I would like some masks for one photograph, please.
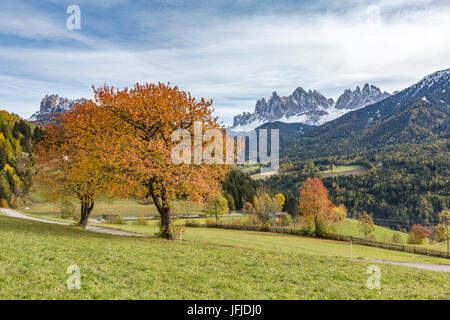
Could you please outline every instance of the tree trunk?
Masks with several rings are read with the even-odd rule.
[[[156,194],[153,187],[153,183],[149,182],[147,185],[149,192],[157,209],[159,213],[161,218],[160,235],[161,238],[172,240],[174,237],[170,229],[171,223],[171,213],[170,202],[165,195],[164,190],[161,197]]]
[[[171,221],[171,217],[170,213],[171,211],[170,207],[166,207],[165,209],[163,206],[159,212],[161,216],[161,237],[167,239],[173,239],[173,235],[170,229]]]
[[[93,210],[94,206],[94,202],[90,199],[86,199],[81,200],[81,217],[79,223],[79,225],[86,229],[90,215]]]

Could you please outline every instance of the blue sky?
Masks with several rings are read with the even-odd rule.
[[[327,96],[335,98],[346,88],[354,88],[368,82],[388,91],[400,90],[432,72],[450,67],[450,3],[446,1],[420,0],[332,1],[248,0],[232,1],[207,0],[199,1],[172,0],[134,1],[116,0],[64,1],[58,0],[34,1],[0,0],[0,107],[27,118],[38,109],[43,95],[54,93],[71,98],[92,97],[92,87],[106,84],[120,88],[131,86],[136,82],[170,82],[198,97],[213,98],[217,115],[227,124],[231,123],[233,116],[244,111],[253,111],[256,99],[270,96],[274,90],[281,95],[288,95],[300,86],[306,89],[317,89]],[[69,30],[66,26],[66,8],[73,3],[81,8],[81,30]]]

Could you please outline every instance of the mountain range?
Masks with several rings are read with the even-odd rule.
[[[46,95],[42,100],[40,104],[40,110],[32,115],[32,116],[29,120],[34,123],[45,124],[49,122],[53,118],[62,112],[69,110],[71,108],[77,104],[87,102],[87,99],[82,98],[73,100],[71,99],[61,97],[55,94],[50,95]]]
[[[294,142],[295,148],[287,148],[286,153],[305,154],[300,149],[314,149],[315,154],[327,154],[345,141],[352,143],[346,148],[340,148],[348,151],[357,145],[365,148],[383,145],[394,142],[399,143],[408,142],[440,132],[448,132],[448,116],[450,112],[450,69],[438,71],[425,77],[417,83],[380,101],[357,110],[352,111],[334,120],[328,122],[307,132]]]
[[[446,116],[450,103],[448,95],[450,76],[450,68],[430,74],[417,83],[401,91],[390,94],[382,91],[374,85],[365,84],[361,90],[358,86],[355,90],[346,89],[335,102],[332,98],[327,98],[318,91],[306,91],[299,86],[289,97],[279,97],[275,91],[271,98],[258,100],[253,113],[244,113],[234,118],[233,131],[269,128],[280,128],[280,138],[282,143],[301,137],[295,144],[295,148],[289,148],[290,152],[309,143],[320,143],[322,148],[329,143],[334,143],[340,139],[354,136],[359,138],[371,131],[378,136],[389,123],[399,122],[401,117],[411,117],[402,125],[391,126],[393,131],[397,131],[401,128],[411,126],[413,112],[415,121],[431,116],[443,116],[442,120],[434,119],[439,122],[446,123]],[[41,124],[45,124],[60,113],[66,111],[76,104],[86,102],[84,98],[73,100],[53,94],[44,96],[40,104],[40,110],[31,117],[30,121]]]
[[[243,114],[235,116],[232,128],[236,131],[243,131],[252,130],[265,123],[277,121],[292,123],[300,123],[317,126],[329,121],[337,118],[353,110],[359,109],[382,100],[390,96],[388,92],[383,92],[377,87],[366,83],[361,91],[359,86],[354,90],[346,89],[335,102],[332,98],[327,98],[317,90],[311,91],[306,91],[299,86],[292,94],[287,97],[280,97],[277,92],[273,92],[272,97],[267,100],[265,99],[258,100],[253,113],[244,112]]]

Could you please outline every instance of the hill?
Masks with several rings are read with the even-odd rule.
[[[316,126],[299,123],[286,123],[278,121],[273,122],[269,122],[262,125],[256,128],[256,130],[267,129],[269,134],[271,129],[278,129],[279,131],[280,144],[284,144],[289,142],[301,136],[312,129],[316,127]],[[270,149],[270,139],[268,139],[268,149]],[[270,137],[270,133],[268,136]]]
[[[32,152],[34,144],[42,134],[41,130],[28,122],[21,119],[17,116],[4,111],[0,111],[0,201],[6,201],[7,204],[14,207],[21,205],[23,197],[27,195],[32,183],[32,174],[33,156]]]

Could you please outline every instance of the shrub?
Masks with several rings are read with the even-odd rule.
[[[232,225],[241,226],[243,225],[243,221],[241,219],[237,218],[233,218],[231,222]]]
[[[120,225],[124,224],[124,222],[121,216],[119,215],[115,216],[114,219],[113,217],[111,222],[112,224],[116,224]]]
[[[18,208],[17,203],[16,197],[13,193],[11,196],[10,203],[10,207],[14,209],[17,209]]]
[[[207,227],[215,226],[216,224],[215,220],[213,219],[206,219],[205,224]]]
[[[267,222],[263,223],[263,230],[268,231],[270,231],[270,226],[271,228],[270,221],[265,221]]]
[[[252,203],[248,202],[245,202],[243,207],[242,209],[242,213],[245,214],[254,214],[255,212],[255,210]]]
[[[63,200],[60,205],[60,215],[62,219],[69,219],[76,220],[75,212],[76,208],[70,200]]]
[[[186,230],[186,229],[184,225],[178,225],[174,223],[172,223],[169,228],[170,232],[172,235],[174,240],[178,239],[177,238],[181,240],[182,234],[183,236]]]
[[[292,223],[292,219],[290,215],[286,214],[282,216],[281,215],[280,222],[281,226],[288,226]]]
[[[0,207],[3,208],[8,208],[8,205],[7,200],[3,199],[1,199],[0,202]]]
[[[330,223],[327,224],[322,222],[318,222],[315,226],[315,234],[320,237],[327,237],[335,234],[336,230],[336,226],[334,224]]]
[[[26,205],[25,204],[22,198],[21,197],[17,197],[16,200],[17,209],[18,208],[22,208]]]
[[[413,225],[409,233],[408,234],[408,243],[411,244],[423,244],[425,239],[429,237],[431,233],[430,229],[426,227],[421,225],[416,224],[414,225]]]
[[[148,225],[148,221],[145,217],[144,215],[139,215],[137,218],[137,220],[135,222],[136,225]]]
[[[254,214],[250,214],[247,221],[248,225],[253,226],[260,225],[260,221],[258,217]]]
[[[394,243],[399,244],[403,244],[404,242],[404,241],[400,234],[398,233],[394,233],[392,237],[392,238],[391,242]]]

